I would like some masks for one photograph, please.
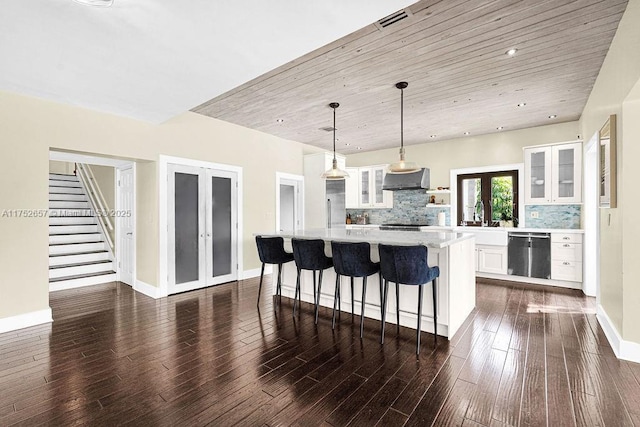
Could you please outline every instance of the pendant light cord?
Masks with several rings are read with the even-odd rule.
[[[333,160],[336,161],[336,108],[334,105],[333,110]]]
[[[404,103],[403,99],[404,93],[404,88],[401,88],[401,151],[403,148],[403,128],[404,130],[403,121],[403,109]]]

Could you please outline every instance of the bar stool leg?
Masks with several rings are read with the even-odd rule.
[[[319,273],[319,278],[317,292],[315,312],[315,324],[317,325],[318,320],[319,308],[319,302],[321,293],[321,288],[323,273],[322,269]]]
[[[352,319],[354,315],[354,277],[351,277],[350,279],[351,291],[351,301],[352,315]]]
[[[386,308],[388,296],[388,280],[384,280],[384,295],[382,304],[383,304],[382,313],[382,317],[381,338],[381,344],[384,344],[385,320],[386,322]]]
[[[296,306],[298,299],[298,295],[300,292],[300,281],[301,271],[298,267],[297,272],[296,288],[294,298],[293,313],[294,317],[296,313]]]
[[[396,283],[395,285],[396,297],[396,311],[397,317],[396,321],[397,329],[397,333],[399,334],[400,313],[399,306],[399,283]]]
[[[282,264],[279,264],[278,267],[278,278],[277,287],[278,303],[281,304],[281,300],[282,296],[281,292],[282,280]]]
[[[381,309],[381,315],[382,317],[383,303],[383,283],[381,274],[379,274],[379,287],[380,291]]]
[[[434,313],[433,312],[434,326],[434,346],[437,346],[437,306],[436,285],[436,280],[438,279],[434,279],[432,282],[433,303],[433,307]]]
[[[262,263],[260,280],[259,285],[258,298],[257,302],[257,306],[259,306],[261,290],[263,281],[264,270],[265,268],[265,263]]]
[[[417,343],[416,354],[419,355],[420,351],[420,339],[421,325],[422,307],[423,289],[422,285],[419,286],[418,307],[417,329]]]
[[[364,321],[365,304],[366,298],[367,277],[363,277],[363,287],[362,298],[361,309],[360,330],[360,338],[363,339]]]
[[[316,274],[315,270],[311,273],[313,273],[313,298],[315,303],[316,297],[316,286],[317,288],[316,279]]]
[[[332,329],[336,328],[335,327],[336,311],[336,305],[339,295],[339,289],[340,275],[336,274],[336,281],[334,295],[333,315],[332,316]]]

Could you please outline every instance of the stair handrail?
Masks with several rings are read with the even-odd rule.
[[[80,180],[87,191],[87,195],[101,227],[104,235],[112,252],[114,249],[114,245],[108,231],[109,230],[113,231],[114,228],[110,218],[106,203],[106,200],[95,180],[93,173],[88,165],[81,163],[77,163],[76,166],[77,175]]]

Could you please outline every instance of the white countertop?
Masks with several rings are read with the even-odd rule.
[[[266,233],[258,233],[255,235],[266,236],[279,236],[285,238],[298,237],[296,238],[319,239],[330,241],[359,242],[364,241],[373,244],[412,245],[422,245],[432,248],[444,248],[461,241],[473,238],[473,234],[464,233],[449,231],[426,231],[422,232],[404,231],[382,231],[369,227],[349,229],[342,228],[322,229],[311,229],[295,231],[296,232],[289,231]]]
[[[541,228],[517,227],[470,227],[458,226],[454,227],[450,226],[427,226],[421,228],[421,231],[446,231],[462,233],[467,232],[500,231],[511,232],[531,232],[554,233],[577,233],[584,234],[584,229],[563,229]],[[364,225],[356,224],[351,224],[346,227],[353,229],[366,228],[375,228],[381,226],[378,224],[368,224]]]

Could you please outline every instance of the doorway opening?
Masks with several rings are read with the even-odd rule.
[[[304,177],[299,175],[295,175],[276,172],[276,231],[292,231],[299,230],[304,228]]]

